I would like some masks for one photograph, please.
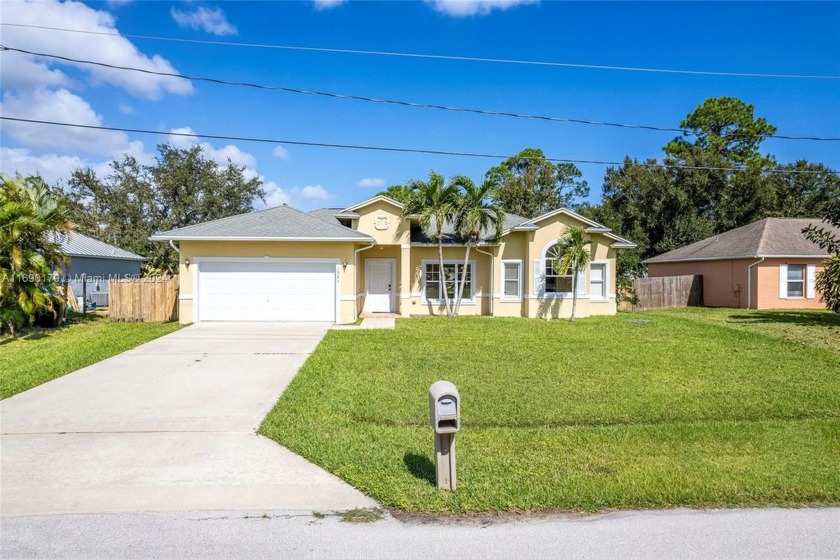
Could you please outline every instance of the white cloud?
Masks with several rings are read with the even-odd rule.
[[[4,90],[32,91],[44,86],[58,86],[67,87],[73,84],[72,80],[65,74],[57,69],[49,68],[44,62],[37,60],[31,56],[7,50],[2,56],[2,72],[0,72],[0,86]]]
[[[124,114],[134,114],[135,110],[133,106],[126,104],[119,104],[118,107],[119,111]]]
[[[536,4],[540,0],[424,0],[436,11],[454,17],[461,17],[479,15],[485,15],[495,10],[504,11],[520,5]]]
[[[214,35],[234,35],[238,34],[237,28],[228,22],[226,17],[221,8],[217,7],[209,8],[202,5],[191,11],[181,10],[171,7],[170,14],[178,25],[185,28],[195,29],[199,29]]]
[[[278,145],[271,151],[272,155],[280,159],[287,159],[289,155],[289,151],[282,146]]]
[[[228,160],[236,165],[252,169],[255,169],[257,165],[257,160],[252,154],[240,150],[237,146],[230,144],[217,148],[208,142],[201,142],[196,138],[187,136],[169,135],[169,142],[173,147],[180,148],[188,148],[195,144],[200,144],[204,153],[204,156],[222,166],[228,166]],[[178,134],[195,134],[191,127],[181,127],[170,130],[171,133]]]
[[[288,192],[281,188],[273,181],[268,181],[263,183],[263,186],[266,193],[264,207],[273,207],[285,204],[289,204],[291,200]]]
[[[106,0],[107,5],[112,8],[118,8],[124,6],[133,2],[133,0]]]
[[[71,56],[75,58],[99,61],[114,65],[135,67],[155,71],[175,73],[175,68],[165,59],[157,55],[146,56],[116,30],[114,17],[108,12],[94,9],[80,2],[71,1],[43,0],[43,1],[3,2],[3,19],[22,24],[57,27],[67,27],[70,21],[74,29],[105,34],[97,35],[36,30],[14,27],[3,27],[3,41],[5,45],[38,52]],[[3,89],[29,90],[44,86],[70,86],[66,77],[58,70],[50,70],[46,65],[69,65],[89,74],[93,85],[108,84],[123,88],[134,95],[151,99],[159,99],[164,93],[189,94],[194,90],[188,81],[172,77],[144,74],[94,66],[49,60],[38,60],[31,56],[18,53],[5,53],[3,61]],[[14,61],[18,57],[23,57],[26,61]],[[21,70],[28,69],[35,73],[26,73]]]
[[[302,187],[282,188],[273,181],[266,181],[264,176],[259,176],[263,181],[263,186],[266,193],[264,204],[257,204],[261,207],[273,207],[285,204],[306,210],[320,206],[333,197],[321,184],[307,185]]]
[[[315,9],[320,11],[329,9],[334,8],[346,3],[346,0],[312,0]]]
[[[301,199],[309,201],[320,201],[329,199],[330,197],[329,193],[319,184],[315,185],[307,185],[300,189],[292,189]]]
[[[384,178],[372,177],[362,178],[358,183],[359,188],[381,188],[386,185],[386,181]]]
[[[89,153],[114,155],[126,151],[142,151],[142,142],[130,142],[127,135],[121,132],[80,128],[52,126],[10,121],[6,121],[3,127],[4,133],[24,147],[44,149],[54,148],[64,151],[81,151]],[[41,88],[31,92],[17,93],[6,91],[0,104],[0,112],[8,116],[37,120],[67,122],[93,126],[102,126],[102,119],[85,100],[64,88],[55,90]]]
[[[60,180],[66,181],[75,169],[88,166],[88,161],[76,156],[49,154],[36,156],[31,154],[30,150],[23,148],[16,148],[0,147],[0,167],[8,174],[19,173],[23,175],[33,175],[38,174],[49,184],[54,184]]]

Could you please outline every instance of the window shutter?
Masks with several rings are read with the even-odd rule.
[[[612,283],[610,275],[610,265],[609,261],[605,263],[604,270],[604,293],[606,298],[614,297],[615,295],[617,286]]]
[[[578,272],[577,285],[577,296],[581,296],[586,294],[586,273],[585,269]]]
[[[534,291],[535,295],[539,297],[543,297],[545,293],[545,277],[543,269],[543,261],[539,259],[534,259]]]
[[[787,299],[787,264],[779,264],[779,299]]]
[[[807,264],[806,276],[807,288],[806,294],[808,299],[815,299],[816,264]]]

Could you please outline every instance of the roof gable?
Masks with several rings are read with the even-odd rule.
[[[540,227],[539,223],[560,215],[564,215],[582,223],[586,227],[586,231],[591,234],[602,234],[615,241],[612,245],[615,248],[632,248],[638,246],[629,240],[614,234],[611,229],[601,224],[583,216],[565,207],[562,207],[531,219],[522,218],[516,215],[524,221],[506,228],[502,235],[505,235],[513,231],[522,230],[533,230]]]
[[[716,260],[786,256],[823,257],[828,253],[802,235],[802,230],[812,224],[837,230],[816,218],[766,218],[761,220],[696,242],[648,259],[644,263],[655,263],[702,260]]]
[[[405,207],[400,203],[387,196],[383,195],[378,195],[374,197],[344,209],[345,212],[353,212],[360,208],[364,207],[377,202],[385,202],[390,204],[401,210]]]

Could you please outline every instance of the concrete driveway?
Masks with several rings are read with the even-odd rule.
[[[3,516],[197,510],[338,510],[374,506],[374,502],[338,479],[254,431],[330,326],[326,324],[298,323],[203,323],[194,325],[0,402],[0,512]]]

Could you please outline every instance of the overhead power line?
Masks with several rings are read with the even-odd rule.
[[[212,134],[203,134],[192,132],[169,132],[154,130],[81,124],[22,118],[0,115],[0,120],[37,124],[86,129],[166,136],[273,144],[372,151],[483,158],[490,159],[508,159],[510,155],[430,149],[319,142]],[[701,170],[714,170],[728,172],[750,171],[748,169],[708,166],[670,165],[657,163],[635,162],[638,166]],[[620,166],[625,163],[620,161],[551,158],[544,159],[556,163],[590,164],[608,166]],[[818,171],[791,169],[771,169],[766,172],[781,174],[822,174],[825,172]],[[828,173],[836,174],[833,170]]]
[[[345,54],[457,61],[516,65],[522,65],[616,71],[713,76],[785,79],[840,79],[840,75],[796,74],[712,71],[609,65],[586,64],[562,62],[447,55],[370,50],[333,48],[224,41],[205,40],[135,34],[127,34],[36,25],[2,22],[0,25],[15,27],[106,36],[115,36],[138,39],[222,46]]]
[[[493,116],[537,120],[552,122],[602,126],[629,129],[683,133],[689,135],[696,135],[692,130],[675,127],[666,127],[651,125],[623,123],[519,113],[414,102],[310,90],[288,87],[227,80],[216,78],[196,76],[138,68],[44,53],[0,45],[0,52],[14,52],[62,61],[154,75],[227,86],[235,86],[305,95],[392,105],[414,108],[419,108]],[[766,137],[776,139],[810,141],[840,141],[839,137],[797,136],[773,134]],[[730,138],[737,138],[747,136],[734,133],[726,135]]]

